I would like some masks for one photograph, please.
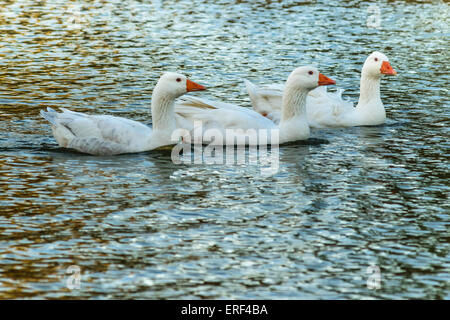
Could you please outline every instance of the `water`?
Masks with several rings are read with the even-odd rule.
[[[201,1],[192,6],[192,1],[19,1],[0,1],[0,116],[0,298],[203,298],[278,299],[423,298],[450,299],[449,172],[449,5],[441,2],[381,1],[376,8],[363,1],[283,1]],[[87,156],[59,148],[53,138],[48,123],[39,116],[39,110],[46,107],[66,107],[80,112],[112,114],[150,123],[149,108],[152,89],[162,71],[181,71],[211,90],[194,94],[249,105],[242,78],[259,83],[282,82],[297,65],[314,64],[346,90],[345,97],[356,102],[359,94],[359,72],[367,54],[378,49],[387,55],[400,76],[383,80],[381,92],[389,120],[385,126],[312,131],[312,137],[329,143],[294,144],[280,147],[280,172],[270,177],[261,176],[260,165],[173,165],[168,151],[106,157]]]

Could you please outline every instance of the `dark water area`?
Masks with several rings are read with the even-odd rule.
[[[194,1],[90,1],[20,1],[0,1],[0,264],[0,299],[28,298],[269,299],[450,299],[449,106],[450,4],[436,1],[380,1],[374,6],[365,1]],[[40,109],[64,107],[79,112],[117,115],[150,124],[150,102],[153,87],[162,71],[179,71],[210,89],[195,95],[251,106],[242,78],[259,83],[283,82],[295,67],[310,64],[337,81],[337,87],[345,89],[344,97],[356,103],[359,95],[359,74],[365,58],[375,49],[387,55],[399,76],[382,79],[381,94],[388,118],[386,126],[312,130],[311,143],[290,144],[279,148],[279,172],[270,176],[262,176],[259,164],[212,165],[200,164],[174,164],[167,150],[109,157],[95,157],[59,148],[52,136],[49,124],[39,116]],[[79,271],[80,286],[70,287],[71,276]],[[370,285],[374,276],[379,276],[379,289]]]

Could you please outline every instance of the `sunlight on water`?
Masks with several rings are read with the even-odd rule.
[[[364,1],[201,1],[193,8],[190,1],[107,1],[18,0],[0,3],[0,151],[0,298],[235,298],[246,299],[359,298],[450,298],[449,283],[449,130],[449,4],[436,1],[381,1],[374,8]],[[208,86],[208,91],[195,94],[250,106],[242,79],[246,78],[258,83],[281,83],[295,67],[312,63],[336,80],[346,99],[356,102],[359,94],[359,73],[367,54],[378,49],[387,55],[399,76],[382,80],[381,93],[389,120],[385,126],[313,130],[312,137],[322,142],[280,146],[279,173],[268,177],[262,176],[259,165],[177,165],[171,162],[169,150],[111,157],[94,157],[60,149],[52,137],[50,125],[38,115],[40,109],[65,107],[76,111],[114,115],[151,123],[149,108],[153,88],[162,71],[179,71]],[[381,280],[379,290],[367,284],[374,265],[380,270]]]

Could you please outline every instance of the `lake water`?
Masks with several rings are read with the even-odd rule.
[[[450,299],[449,105],[450,7],[442,2],[402,1],[380,1],[375,7],[364,1],[195,1],[99,1],[15,0],[0,3],[0,228],[0,298],[11,298],[286,299]],[[279,172],[271,176],[262,175],[259,164],[219,165],[172,163],[169,150],[108,157],[89,156],[58,148],[47,122],[39,116],[39,109],[65,107],[77,111],[122,116],[150,124],[149,106],[153,87],[162,71],[181,71],[210,90],[193,94],[250,106],[242,78],[259,83],[283,82],[295,67],[311,63],[336,81],[347,99],[357,102],[359,91],[359,74],[365,58],[375,49],[385,53],[399,76],[382,79],[381,92],[388,118],[386,126],[312,130],[312,142],[279,147]]]

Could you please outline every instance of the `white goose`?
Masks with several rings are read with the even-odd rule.
[[[207,89],[205,87],[189,80],[184,75],[176,73],[166,73],[161,76],[153,91],[151,106],[153,128],[129,119],[107,115],[89,115],[61,108],[62,114],[49,108],[45,111],[41,110],[40,114],[52,124],[53,135],[60,146],[66,148],[74,149],[84,153],[95,155],[111,155],[146,151],[176,143],[170,140],[172,133],[176,128],[176,123],[174,111],[174,105],[175,99],[188,92]]]
[[[308,121],[309,125],[314,128],[376,125],[383,124],[386,119],[385,109],[380,97],[380,80],[382,75],[396,75],[397,73],[391,66],[387,57],[383,54],[379,52],[373,52],[366,60],[362,68],[360,86],[360,93],[359,102],[355,108],[351,102],[346,101],[341,98],[342,90],[335,93],[327,92],[326,88],[318,88],[309,93],[306,106]],[[246,79],[245,83],[251,99],[254,110],[276,122],[280,120],[281,110],[283,85],[275,84],[258,87]]]
[[[279,129],[279,143],[309,139],[310,131],[307,121],[305,106],[308,93],[319,86],[335,84],[335,81],[319,73],[315,67],[305,66],[296,69],[290,74],[285,84],[281,105],[281,119],[278,125],[271,120],[250,109],[230,104],[193,97],[184,97],[176,104],[175,111],[179,119],[184,122],[177,127],[187,127],[186,123],[190,123],[194,133],[188,136],[185,142],[220,144],[258,144],[270,142],[271,132],[266,132],[272,129]],[[244,138],[246,134],[237,130],[249,130],[247,129],[265,130],[269,141],[260,140],[250,141]],[[218,133],[221,139],[212,139],[211,134],[207,134],[208,130],[214,134]],[[234,130],[234,136],[230,137],[226,134],[229,129]],[[200,134],[194,134],[201,125]]]

